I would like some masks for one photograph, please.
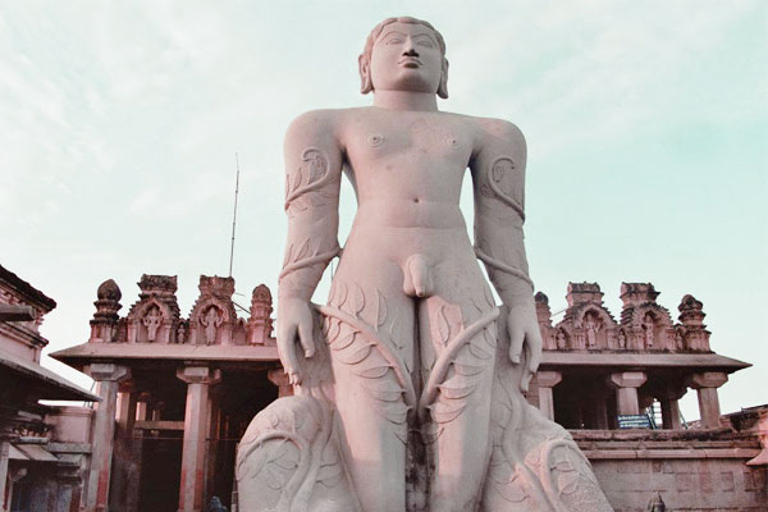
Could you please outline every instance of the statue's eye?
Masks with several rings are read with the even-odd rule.
[[[393,38],[389,38],[386,42],[386,44],[400,44],[402,43],[402,39],[398,37],[391,37]]]
[[[417,43],[420,47],[421,46],[428,48],[432,48],[435,46],[434,45],[431,41],[424,39],[425,40],[421,40]]]

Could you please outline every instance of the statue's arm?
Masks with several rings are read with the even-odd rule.
[[[312,315],[310,300],[327,265],[338,253],[338,206],[343,156],[336,134],[336,118],[332,112],[317,111],[303,114],[292,123],[285,138],[285,159],[286,191],[285,208],[288,218],[288,232],[284,262],[278,285],[278,319],[277,340],[281,361],[293,384],[300,382],[296,357],[296,342],[301,344],[307,357],[314,355],[314,342],[312,338]]]
[[[522,384],[526,388],[531,375],[536,372],[541,356],[541,336],[537,322],[533,294],[533,284],[530,278],[524,242],[523,226],[525,219],[525,178],[527,151],[524,137],[518,128],[510,122],[496,120],[480,120],[478,131],[478,141],[470,164],[473,180],[475,211],[475,248],[477,256],[484,263],[490,278],[501,299],[510,311],[508,326],[511,344],[510,357],[513,362],[519,362],[523,349],[527,350],[527,371]]]

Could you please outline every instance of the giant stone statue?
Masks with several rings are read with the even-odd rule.
[[[437,111],[436,95],[446,99],[448,69],[443,38],[429,23],[411,18],[389,18],[372,29],[359,62],[363,93],[373,92],[373,107],[306,112],[292,123],[285,140],[287,247],[279,284],[277,340],[280,358],[294,388],[294,396],[279,399],[255,417],[242,440],[236,461],[240,512],[307,512],[594,511],[611,510],[586,459],[563,428],[545,418],[521,396],[540,362],[542,346],[523,241],[526,142],[516,126],[503,120],[470,117]],[[358,208],[351,232],[342,250],[337,241],[339,189],[343,171],[357,192]],[[475,208],[474,247],[458,204],[466,168],[472,174]],[[309,301],[328,263],[338,255],[339,261],[326,306],[316,306]],[[503,305],[497,307],[477,260],[482,261]]]

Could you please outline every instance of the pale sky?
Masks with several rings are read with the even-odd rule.
[[[494,1],[475,6],[460,1],[324,2],[165,2],[51,1],[0,2],[0,262],[59,302],[42,327],[50,343],[46,353],[87,341],[97,285],[113,277],[123,290],[123,315],[136,300],[141,273],[177,274],[182,315],[187,315],[196,297],[199,274],[227,275],[235,172],[235,152],[239,152],[242,175],[234,271],[239,303],[248,306],[251,290],[261,282],[275,290],[284,244],[282,138],[290,119],[309,109],[368,105],[372,98],[360,95],[356,61],[370,29],[385,16],[410,15],[430,20],[445,36],[450,63],[449,100],[439,102],[442,110],[512,120],[525,132],[529,147],[526,239],[532,277],[555,311],[564,308],[567,282],[598,281],[614,318],[620,317],[620,282],[653,282],[676,321],[679,300],[688,292],[703,302],[714,351],[755,365],[734,375],[720,391],[723,412],[768,402],[768,206],[768,3],[761,1]],[[342,196],[342,241],[354,214],[354,199],[347,185]],[[46,358],[44,363],[88,387],[89,379]],[[693,390],[682,404],[687,420],[699,417]],[[462,200],[471,226],[470,193]],[[325,278],[316,297],[321,302],[329,284]]]

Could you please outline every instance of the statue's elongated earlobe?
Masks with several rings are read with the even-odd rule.
[[[369,60],[366,55],[362,54],[358,58],[359,67],[359,71],[361,79],[361,93],[366,94],[372,91],[373,88],[370,71],[370,64]]]
[[[442,71],[440,81],[437,92],[438,96],[443,99],[448,99],[448,91],[447,87],[448,73],[449,64],[447,59],[443,58]]]

